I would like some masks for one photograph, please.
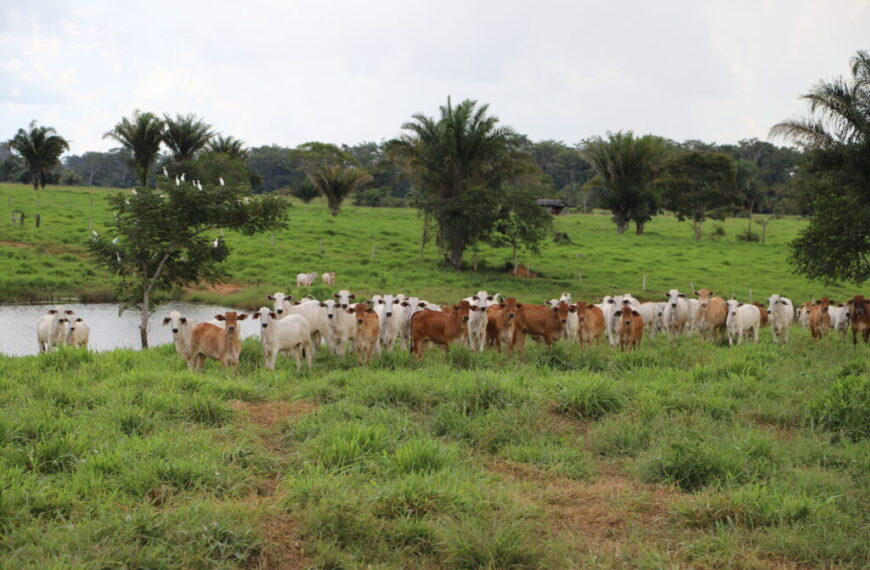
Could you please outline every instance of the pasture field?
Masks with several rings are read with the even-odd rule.
[[[257,341],[246,340],[237,378],[209,363],[204,374],[189,373],[172,347],[96,354],[67,349],[36,357],[0,357],[0,557],[4,568],[297,568],[570,568],[681,567],[704,568],[865,567],[870,557],[870,347],[854,348],[837,335],[815,343],[800,329],[787,347],[772,345],[767,331],[761,343],[728,349],[693,339],[654,339],[632,353],[557,343],[552,349],[530,342],[525,363],[493,352],[474,354],[455,346],[447,357],[434,349],[419,363],[402,351],[380,354],[367,369],[320,350],[313,371],[298,373],[283,359],[275,374],[264,371]]]
[[[574,244],[557,245],[548,239],[538,255],[524,253],[519,260],[543,277],[534,279],[517,279],[505,273],[512,255],[508,248],[479,247],[480,271],[444,271],[434,244],[429,245],[420,259],[421,218],[414,209],[360,208],[346,206],[338,217],[331,217],[324,206],[316,201],[306,206],[297,203],[291,212],[289,230],[251,237],[227,233],[226,241],[233,252],[227,262],[230,288],[216,292],[206,287],[182,293],[186,298],[257,308],[265,295],[279,290],[299,296],[309,293],[321,298],[334,292],[318,285],[300,291],[295,288],[296,273],[337,271],[336,286],[364,295],[404,292],[438,303],[450,302],[480,289],[511,295],[528,302],[540,302],[567,290],[580,300],[629,291],[641,299],[661,299],[664,292],[674,287],[687,292],[691,284],[716,290],[717,294],[747,299],[751,288],[754,301],[778,291],[797,302],[826,295],[841,301],[856,292],[850,285],[830,286],[809,282],[789,272],[787,244],[806,222],[794,218],[770,222],[766,244],[739,242],[735,236],[747,227],[747,219],[704,223],[705,235],[719,224],[726,230],[723,239],[693,241],[689,224],[663,215],[647,224],[647,235],[617,234],[608,214],[574,214],[555,218],[555,230],[566,233]],[[111,300],[112,277],[87,262],[86,241],[90,238],[89,221],[100,232],[110,217],[103,197],[117,190],[56,187],[38,193],[24,185],[1,184],[0,189],[0,302],[82,296],[86,300]],[[25,211],[25,227],[10,224],[13,209]],[[41,228],[34,228],[34,214],[41,213]],[[473,255],[470,251],[465,258],[470,265]],[[647,290],[641,289],[645,274]]]

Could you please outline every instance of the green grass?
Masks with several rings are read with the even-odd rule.
[[[573,214],[555,218],[555,229],[568,234],[574,245],[545,242],[539,255],[522,254],[521,261],[544,277],[537,279],[515,279],[503,271],[510,260],[510,250],[479,246],[480,271],[453,272],[442,269],[440,253],[430,244],[420,262],[421,217],[411,209],[345,207],[337,218],[330,216],[324,205],[316,201],[306,206],[296,203],[290,214],[289,230],[251,237],[228,233],[225,239],[232,252],[227,264],[229,281],[243,288],[226,296],[203,289],[185,294],[188,298],[259,308],[265,295],[280,290],[298,295],[330,296],[334,291],[318,285],[302,291],[295,290],[295,273],[333,270],[339,274],[335,285],[365,296],[386,292],[403,292],[441,303],[451,302],[483,287],[531,302],[541,302],[567,289],[578,299],[591,299],[609,293],[629,291],[642,298],[659,299],[670,287],[688,291],[691,284],[715,290],[719,294],[747,299],[751,287],[753,299],[763,299],[777,291],[797,301],[828,295],[835,299],[851,296],[853,289],[848,286],[823,287],[791,274],[787,259],[789,242],[806,223],[799,219],[775,220],[768,228],[767,244],[738,242],[736,236],[748,223],[744,218],[705,223],[705,232],[715,224],[723,226],[727,235],[719,240],[693,241],[690,225],[668,216],[658,216],[648,223],[646,236],[617,235],[608,214]],[[7,301],[83,295],[87,299],[112,298],[112,278],[88,263],[86,245],[90,235],[89,222],[101,233],[110,217],[104,198],[117,190],[54,186],[37,193],[25,185],[0,184],[0,241],[25,245],[20,247],[0,243],[0,299]],[[28,215],[24,227],[9,223],[12,210],[22,210]],[[35,213],[41,214],[41,228],[33,225]],[[469,250],[466,261],[470,264],[473,256]],[[645,275],[647,290],[640,289]]]

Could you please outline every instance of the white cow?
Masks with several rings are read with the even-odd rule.
[[[328,321],[328,326],[327,343],[333,353],[342,357],[346,355],[349,343],[353,342],[356,326],[354,318],[341,308],[340,302],[335,300],[329,300],[320,303]]]
[[[331,287],[334,285],[334,281],[336,276],[336,272],[324,272],[321,276],[323,282],[325,286]]]
[[[829,307],[829,313],[831,321],[831,328],[842,333],[845,336],[850,323],[848,307],[844,305],[835,305],[832,303]]]
[[[809,328],[809,317],[812,307],[812,303],[807,302],[797,309],[797,318],[800,325],[804,328]]]
[[[768,310],[773,340],[776,343],[782,340],[782,342],[788,342],[789,330],[795,315],[793,304],[789,298],[782,297],[778,294],[774,294],[768,300]]]
[[[629,293],[626,293],[615,297],[607,296],[601,299],[601,303],[598,305],[602,310],[605,320],[605,326],[611,346],[616,346],[618,343],[618,331],[617,327],[619,318],[614,314],[625,306],[628,306],[635,310],[641,303]]]
[[[66,319],[69,325],[66,341],[66,345],[87,349],[89,340],[90,327],[80,317],[73,319]]]
[[[402,324],[399,319],[400,315],[396,314],[395,307],[399,305],[392,294],[373,297],[373,307],[378,317],[380,330],[380,345],[386,350],[392,349],[397,337],[400,333]],[[401,316],[404,317],[404,309]]]
[[[265,368],[270,371],[274,370],[277,357],[279,353],[283,354],[289,359],[291,355],[295,358],[297,371],[301,368],[301,355],[305,355],[309,370],[311,369],[314,349],[311,343],[311,334],[307,319],[300,315],[289,315],[282,319],[278,319],[276,313],[271,311],[266,307],[262,307],[252,316],[260,321],[260,341],[263,351]]]
[[[317,272],[311,272],[309,273],[303,273],[297,274],[296,281],[297,287],[310,287],[314,282],[317,276]]]
[[[486,344],[486,332],[487,322],[486,309],[494,297],[482,289],[474,295],[463,299],[471,305],[478,307],[480,311],[472,311],[469,313],[467,342],[468,347],[473,351],[483,352]]]
[[[758,333],[761,323],[761,317],[760,310],[756,305],[742,303],[735,300],[727,300],[726,305],[728,312],[726,320],[726,325],[729,341],[729,346],[733,346],[736,335],[738,344],[742,343],[744,335],[751,330],[754,342],[758,342]]]
[[[296,314],[301,315],[308,320],[312,339],[312,346],[319,347],[321,343],[328,336],[328,324],[326,316],[322,310],[320,302],[312,299],[304,299],[297,303],[290,302],[294,297],[286,295],[281,292],[277,292],[272,295],[267,296],[267,299],[274,301],[274,310],[279,319],[291,314]]]
[[[37,324],[37,336],[39,352],[42,353],[64,345],[67,338],[67,329],[65,324],[69,315],[73,315],[74,311],[66,309],[63,305],[51,309],[45,314],[40,317]]]
[[[691,326],[689,305],[685,298],[685,294],[681,293],[676,289],[672,289],[666,294],[667,300],[663,316],[668,334],[672,338],[686,330]]]
[[[635,309],[642,317],[644,324],[645,334],[653,339],[658,331],[658,324],[661,320],[660,314],[664,307],[659,308],[660,303],[654,302],[644,302],[637,306]]]
[[[196,322],[185,317],[178,311],[174,310],[169,313],[169,316],[163,319],[162,323],[164,326],[170,324],[176,351],[185,361],[190,369],[193,364],[190,340],[191,330]]]
[[[700,310],[700,300],[693,298],[688,298],[686,301],[688,307],[689,317],[688,323],[685,329],[688,336],[691,337],[694,332],[700,328],[701,313]]]

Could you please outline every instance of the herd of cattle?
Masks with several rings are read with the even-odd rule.
[[[831,330],[845,333],[851,327],[853,344],[860,333],[866,344],[870,338],[870,315],[865,298],[860,294],[838,305],[827,297],[795,307],[789,299],[776,294],[768,298],[768,306],[722,299],[706,288],[696,291],[693,299],[673,288],[662,302],[641,302],[629,294],[603,297],[599,303],[573,302],[568,292],[543,304],[518,303],[515,299],[481,291],[445,309],[421,299],[402,295],[378,295],[362,303],[346,289],[335,294],[333,299],[322,301],[307,298],[297,301],[281,292],[268,296],[274,307],[263,307],[249,316],[259,321],[265,368],[273,371],[278,354],[294,358],[298,370],[304,357],[310,370],[315,350],[324,344],[336,355],[344,356],[350,347],[361,365],[367,363],[377,351],[390,350],[397,345],[421,358],[427,342],[441,346],[446,352],[452,341],[465,342],[473,352],[492,347],[522,354],[527,335],[549,345],[562,338],[583,344],[599,343],[606,334],[609,344],[627,350],[637,347],[644,335],[692,336],[696,332],[703,338],[721,339],[726,333],[730,346],[749,336],[757,343],[760,328],[770,325],[774,343],[787,342],[791,325],[796,318],[818,340]],[[174,310],[162,322],[171,326],[176,350],[193,370],[199,371],[209,357],[237,370],[241,346],[239,322],[249,318],[248,314],[231,311],[216,316],[213,322],[196,323]],[[74,312],[58,306],[39,318],[37,330],[40,353],[61,345],[87,346],[89,329],[81,318],[71,318]]]

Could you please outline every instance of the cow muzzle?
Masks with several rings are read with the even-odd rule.
[[[283,313],[283,309],[279,309],[275,311],[277,312],[276,313],[280,315],[281,314]]]
[[[464,319],[462,320],[467,322],[469,320],[469,316],[465,316],[462,318]]]
[[[357,322],[358,324],[362,324],[363,323],[363,319],[357,319]]]
[[[173,328],[172,330],[172,334],[173,332],[174,334],[179,332],[179,329],[177,328]]]
[[[234,332],[236,328],[235,326],[228,326],[227,329],[230,332]]]
[[[386,315],[386,317],[390,317],[392,316],[392,312],[387,312]]]
[[[327,315],[328,319],[332,319],[334,316],[333,314],[329,314]]]
[[[677,305],[677,303],[676,302],[672,302],[671,305],[672,307],[676,307]]]
[[[263,329],[267,328],[268,324],[269,323],[262,323],[261,325]]]

